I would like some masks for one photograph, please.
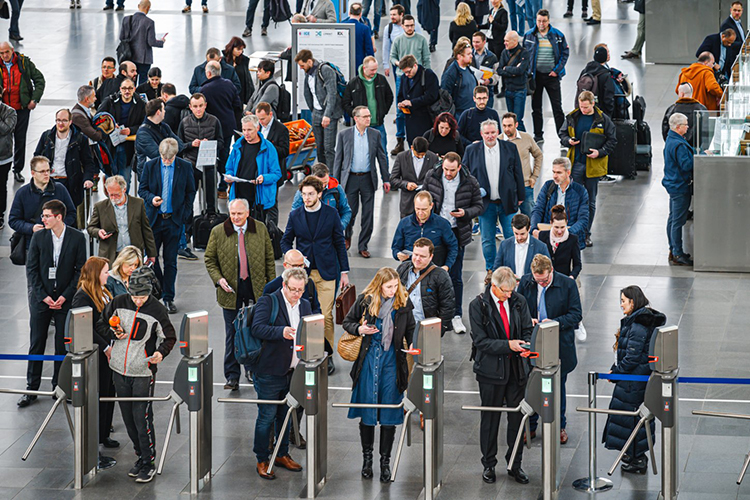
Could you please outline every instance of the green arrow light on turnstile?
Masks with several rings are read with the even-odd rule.
[[[314,386],[315,384],[315,372],[313,371],[306,371],[305,374],[305,385],[308,386]]]
[[[433,375],[429,374],[423,374],[423,389],[426,390],[432,390],[433,388]]]
[[[552,379],[548,378],[542,378],[542,393],[551,393],[552,391]]]
[[[192,383],[198,382],[198,368],[196,367],[188,367],[188,382],[194,382]]]

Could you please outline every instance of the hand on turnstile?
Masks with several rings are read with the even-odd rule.
[[[529,345],[529,344],[522,340],[514,339],[508,341],[510,349],[513,351],[518,352],[528,351],[528,347],[524,347]]]

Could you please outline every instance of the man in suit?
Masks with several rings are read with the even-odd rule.
[[[260,297],[255,310],[252,328],[254,336],[263,342],[263,353],[253,371],[254,386],[259,399],[274,400],[283,399],[288,392],[293,371],[299,361],[293,347],[296,332],[302,318],[312,314],[310,303],[303,297],[308,277],[303,269],[291,268],[282,273],[283,288],[271,294]],[[266,405],[260,404],[256,421],[253,451],[257,459],[257,471],[261,478],[271,480],[275,479],[275,474],[267,472],[271,452],[268,445],[275,426],[277,439],[281,444],[274,465],[296,472],[303,468],[290,457],[288,447],[290,426],[286,427],[283,435],[279,435],[288,409],[283,405]],[[276,318],[272,317],[273,308],[277,310]]]
[[[704,40],[696,52],[696,57],[700,57],[703,52],[710,52],[714,57],[714,63],[713,68],[715,72],[729,78],[731,73],[732,66],[742,46],[734,43],[737,39],[735,30],[731,28],[727,28],[719,33],[709,35],[704,38]]]
[[[88,225],[87,230],[91,238],[99,238],[99,256],[113,262],[121,250],[128,245],[134,245],[148,256],[147,262],[155,263],[156,247],[153,233],[146,214],[144,200],[127,194],[125,180],[122,176],[116,175],[107,178],[105,185],[108,198],[95,204]]]
[[[325,317],[325,337],[330,344],[334,346],[334,327],[332,311],[335,298],[336,279],[340,276],[340,287],[345,287],[349,282],[349,266],[342,228],[337,210],[321,202],[324,186],[323,182],[318,177],[308,176],[300,183],[299,190],[302,195],[304,206],[291,211],[281,243],[282,251],[286,252],[292,248],[292,243],[309,261],[309,277],[315,282],[322,313]],[[334,369],[332,359],[329,359],[329,375]]]
[[[281,174],[281,178],[277,182],[276,199],[278,199],[278,190],[287,179],[287,173],[286,164],[290,149],[289,131],[283,123],[276,118],[270,103],[264,102],[259,102],[255,109],[255,113],[260,123],[260,132],[276,149]],[[274,204],[267,212],[267,220],[271,221],[278,226],[278,204]]]
[[[550,257],[547,246],[536,238],[530,235],[530,219],[527,215],[519,213],[514,216],[511,224],[513,229],[514,237],[505,239],[500,243],[497,254],[494,266],[495,269],[504,266],[510,268],[516,275],[518,279],[529,273],[532,260],[537,254],[541,254]]]
[[[488,276],[492,274],[492,267],[495,261],[497,248],[495,240],[497,221],[501,225],[504,238],[510,238],[512,233],[511,222],[513,216],[525,199],[525,185],[522,167],[517,148],[510,142],[498,140],[499,124],[494,120],[487,120],[479,126],[483,141],[469,145],[466,149],[463,162],[479,183],[483,200],[484,210],[479,219],[482,242],[482,249]]]
[[[223,60],[221,52],[218,48],[210,47],[206,54],[206,61],[195,67],[189,86],[189,91],[192,95],[200,91],[201,87],[207,82],[206,69],[208,62],[215,61],[219,63],[221,69],[220,73],[221,77],[231,81],[237,89],[238,93],[241,93],[242,89],[241,83],[234,67],[230,64]]]
[[[374,197],[378,184],[377,173],[375,165],[376,159],[380,167],[380,173],[385,194],[390,191],[390,187],[387,157],[381,141],[380,132],[370,127],[371,113],[367,106],[358,106],[353,111],[355,126],[340,132],[333,170],[334,177],[339,179],[344,188],[352,212],[352,216],[345,234],[346,240],[350,244],[353,233],[353,228],[359,208],[360,200],[362,205],[362,219],[358,245],[359,254],[365,258],[370,258],[371,254],[368,250],[368,244],[373,231]]]
[[[43,355],[51,319],[55,319],[55,355],[62,355],[66,354],[65,343],[65,335],[66,317],[76,290],[81,270],[86,260],[86,239],[82,233],[73,228],[67,227],[64,221],[66,216],[66,205],[58,200],[52,200],[45,203],[42,208],[42,220],[45,228],[35,232],[30,244],[26,270],[28,280],[31,286],[30,306],[31,314],[30,324],[31,328],[29,355]],[[27,390],[39,390],[41,382],[42,361],[29,361],[27,372]],[[38,398],[33,395],[25,395],[16,403],[22,408],[27,406]],[[55,361],[52,381],[53,388],[57,385],[58,373],[62,363]]]
[[[192,171],[192,167],[188,161],[176,157],[179,145],[175,139],[169,138],[162,141],[159,147],[160,158],[156,158],[147,162],[144,167],[138,192],[140,197],[144,199],[149,222],[153,230],[156,252],[155,272],[162,285],[163,294],[162,298],[170,314],[177,313],[174,302],[177,271],[177,253],[181,231],[186,223],[192,219],[193,204],[196,191]],[[159,263],[158,254],[161,247],[163,253],[164,273]]]
[[[352,215],[352,211],[347,200],[345,191],[337,179],[331,176],[328,168],[325,164],[318,162],[311,167],[311,175],[321,179],[324,186],[324,190],[321,198],[321,202],[336,209],[341,220],[342,229],[345,233]],[[301,192],[297,191],[294,197],[291,210],[302,207],[303,203]],[[349,249],[348,243],[345,249]]]
[[[373,35],[371,28],[367,23],[362,21],[362,16],[363,8],[362,4],[358,2],[350,3],[349,10],[349,17],[341,22],[355,25],[355,69],[359,70],[366,56],[374,56]]]
[[[138,4],[138,11],[131,16],[127,16],[123,18],[120,32],[120,40],[129,39],[132,52],[132,62],[136,64],[138,77],[138,85],[145,83],[148,77],[148,71],[153,63],[153,47],[162,48],[164,45],[166,34],[160,39],[156,38],[154,22],[147,16],[151,7],[151,0],[141,0]]]
[[[331,0],[297,0],[298,12],[302,13],[306,18],[308,22],[313,23],[317,22],[326,23],[335,23],[337,20],[335,7]]]
[[[185,145],[171,128],[164,121],[165,114],[163,101],[157,98],[147,102],[145,108],[146,118],[140,126],[136,135],[135,148],[137,160],[136,166],[139,178],[146,160],[159,157],[159,147],[162,141],[167,138],[172,138],[176,140],[178,145],[178,153],[180,153],[185,149]]]
[[[554,272],[550,258],[544,255],[536,255],[532,261],[531,266],[531,272],[523,277],[518,286],[518,293],[524,296],[534,323],[549,321],[557,321],[559,325],[559,353],[561,364],[561,418],[560,425],[561,429],[560,438],[561,444],[567,443],[568,437],[566,430],[566,390],[565,386],[568,375],[575,369],[577,362],[574,331],[582,319],[582,313],[581,302],[577,285],[573,279],[560,273]],[[532,418],[531,439],[535,436],[536,420]]]
[[[512,270],[506,267],[500,267],[492,273],[491,283],[486,286],[484,293],[476,297],[470,305],[471,334],[475,359],[473,369],[478,383],[482,406],[501,407],[516,407],[524,397],[529,367],[525,359],[530,352],[522,346],[530,341],[533,327],[532,320],[526,300],[521,294],[514,291],[518,280]],[[480,435],[480,445],[482,454],[483,482],[494,483],[496,479],[495,468],[497,463],[498,435],[501,413],[493,412],[481,412]],[[506,438],[508,448],[504,460],[509,461],[522,418],[521,413],[509,413]],[[508,473],[517,483],[526,484],[530,481],[528,476],[521,468],[523,450],[520,446]]]
[[[400,190],[400,217],[403,218],[412,214],[414,210],[413,201],[417,191],[424,183],[426,178],[434,169],[440,159],[435,153],[428,151],[429,143],[424,137],[417,137],[412,143],[410,149],[402,152],[397,155],[391,175],[390,180],[392,187]]]
[[[343,115],[342,100],[338,93],[336,72],[329,63],[314,59],[311,51],[307,49],[301,49],[294,59],[298,66],[305,74],[304,83],[304,96],[308,108],[312,113],[312,125],[317,147],[317,159],[331,166],[335,163],[335,149],[339,120]],[[316,4],[323,4],[326,0],[319,0]]]
[[[734,1],[731,5],[730,15],[721,25],[720,31],[723,32],[727,29],[732,29],[736,35],[736,40],[741,45],[744,43],[746,34],[743,26],[741,20],[743,12],[743,4],[739,1]]]

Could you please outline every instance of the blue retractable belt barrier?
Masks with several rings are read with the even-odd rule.
[[[679,377],[677,381],[678,383],[687,384],[715,384],[738,385],[750,385],[750,379],[746,378],[721,378],[699,377]],[[631,375],[602,373],[598,373],[597,376],[600,379],[616,381],[630,381],[647,382],[650,376],[642,375]]]
[[[62,361],[65,357],[65,355],[35,355],[13,354],[0,354],[0,360],[18,360],[27,361],[25,360],[34,361]]]

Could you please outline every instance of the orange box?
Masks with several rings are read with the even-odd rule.
[[[312,127],[306,120],[296,120],[285,123],[284,124],[290,132],[290,149],[289,153],[292,154],[296,153],[303,145],[303,138]],[[303,146],[314,145],[315,143],[315,139],[312,132]]]

